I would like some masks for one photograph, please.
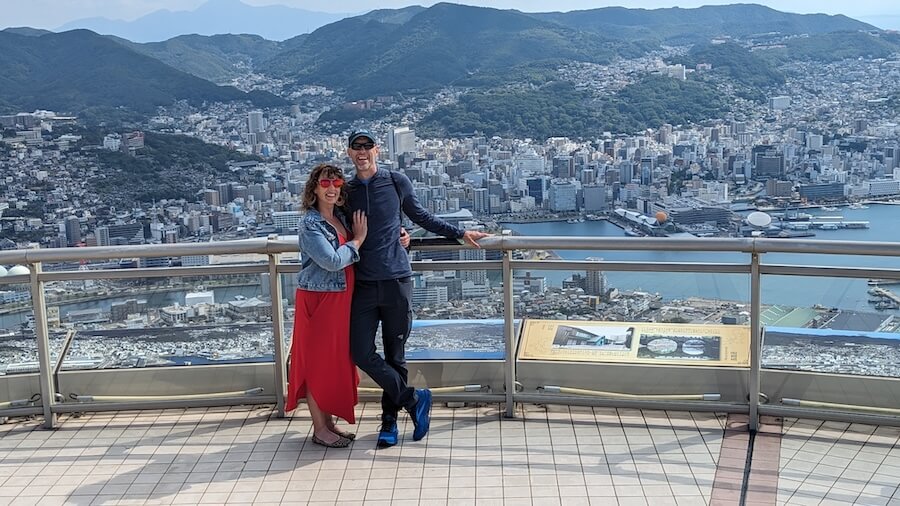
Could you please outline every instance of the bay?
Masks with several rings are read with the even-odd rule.
[[[606,272],[610,286],[626,291],[637,290],[660,294],[667,300],[691,297],[749,302],[749,276],[736,274],[667,273],[635,272]],[[791,276],[762,276],[762,303],[812,307],[816,304],[850,310],[875,311],[868,301],[866,279],[831,278]],[[841,216],[848,221],[869,221],[869,229],[815,230],[816,236],[805,240],[834,240],[900,242],[900,206],[888,204],[869,204],[867,209],[850,209],[844,206],[833,212],[807,208],[803,211],[816,216]],[[730,263],[749,263],[750,254],[713,252],[611,251],[556,250],[559,257],[568,260],[582,260],[588,257],[597,257],[612,261]],[[900,268],[900,257],[771,253],[762,255],[762,263],[818,266],[873,267]],[[625,237],[623,229],[606,221],[587,221],[579,223],[563,222],[504,224],[521,236],[558,236]],[[546,277],[551,285],[559,286],[572,273],[561,271],[541,271],[532,273]],[[888,287],[900,292],[900,285]]]

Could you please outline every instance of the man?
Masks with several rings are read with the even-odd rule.
[[[382,388],[382,423],[377,443],[380,448],[396,445],[398,441],[397,417],[401,407],[408,411],[414,424],[413,439],[417,441],[425,437],[429,429],[432,395],[429,389],[415,389],[408,385],[408,372],[405,359],[405,344],[411,330],[412,318],[411,296],[412,292],[412,272],[408,255],[400,245],[401,211],[424,229],[449,238],[461,238],[474,247],[479,247],[476,241],[490,234],[476,231],[464,231],[434,216],[419,204],[410,181],[405,175],[387,170],[379,170],[377,164],[379,149],[374,137],[369,131],[356,131],[349,136],[347,152],[356,170],[355,177],[348,182],[348,206],[351,213],[361,209],[367,215],[369,233],[359,252],[360,260],[356,265],[356,279],[351,308],[350,345],[353,361]],[[375,337],[379,321],[382,327],[384,359],[376,352]]]

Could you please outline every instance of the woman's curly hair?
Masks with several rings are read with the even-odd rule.
[[[345,179],[342,169],[334,165],[322,163],[313,168],[304,187],[301,205],[303,210],[308,210],[315,207],[317,198],[315,193],[321,179]],[[343,206],[347,199],[346,189],[346,185],[339,187],[339,194],[337,206]]]

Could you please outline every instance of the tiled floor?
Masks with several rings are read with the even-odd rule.
[[[900,448],[898,444],[900,428],[808,420],[787,419],[784,424],[778,488],[778,503],[792,505],[838,505],[857,504],[871,506],[900,506]]]
[[[411,422],[401,424],[402,444],[388,450],[374,450],[378,405],[360,405],[359,439],[348,449],[326,449],[309,443],[310,421],[302,410],[292,419],[273,418],[270,406],[86,414],[80,418],[63,416],[58,430],[42,430],[38,421],[14,421],[0,426],[0,504],[22,504],[487,504],[709,505],[721,452],[729,444],[725,438],[726,415],[600,408],[524,406],[515,419],[504,419],[497,406],[452,409],[436,406],[431,434],[421,442],[410,441]],[[777,488],[778,504],[900,504],[897,488],[900,477],[899,429],[786,419],[780,447],[781,465]],[[739,504],[731,499],[712,504]]]
[[[244,407],[88,414],[80,418],[62,417],[59,430],[45,431],[35,422],[0,425],[0,504],[356,504],[521,504],[685,505],[708,504],[723,432],[724,417],[711,414],[580,408],[524,408],[516,419],[504,419],[496,406],[463,409],[435,408],[431,434],[419,443],[410,440],[411,422],[400,425],[405,438],[397,448],[374,450],[378,405],[361,405],[360,437],[350,449],[326,449],[309,443],[310,422],[301,412],[293,419],[276,419],[269,408]]]

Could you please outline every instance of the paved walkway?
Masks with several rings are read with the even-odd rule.
[[[378,404],[360,404],[359,439],[348,449],[327,449],[310,443],[310,419],[302,412],[289,419],[275,419],[270,406],[103,413],[61,417],[59,430],[41,430],[39,421],[12,421],[0,427],[0,505],[11,504],[394,504],[512,504],[687,505],[730,504],[743,493],[748,504],[775,504],[776,491],[778,504],[899,504],[900,467],[897,429],[835,425],[806,420],[787,420],[783,439],[780,419],[769,424],[778,447],[756,444],[781,458],[759,458],[746,488],[735,488],[745,477],[739,456],[742,443],[746,463],[746,420],[719,414],[600,408],[525,406],[515,419],[504,419],[498,406],[453,409],[436,406],[430,435],[420,443],[411,441],[412,424],[405,419],[400,426],[402,442],[392,449],[374,450]]]

